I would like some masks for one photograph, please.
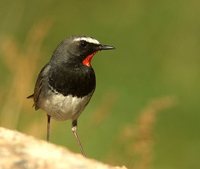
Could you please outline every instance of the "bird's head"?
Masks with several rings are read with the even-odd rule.
[[[53,60],[57,62],[60,61],[69,62],[74,63],[72,62],[81,63],[84,65],[89,67],[91,66],[90,63],[93,57],[96,53],[97,52],[103,50],[109,50],[114,49],[114,47],[109,45],[104,45],[102,44],[97,40],[93,38],[84,36],[76,36],[66,39],[59,44],[54,53],[52,59]]]

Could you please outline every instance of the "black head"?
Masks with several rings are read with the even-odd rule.
[[[53,56],[52,57],[51,62],[56,62],[56,63],[60,62],[77,63],[82,63],[87,66],[90,66],[90,62],[95,53],[102,50],[110,50],[115,48],[113,47],[108,45],[104,45],[102,44],[97,40],[93,38],[84,36],[75,36],[70,38],[69,38],[62,41],[58,46],[54,52]]]

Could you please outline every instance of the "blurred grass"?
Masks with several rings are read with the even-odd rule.
[[[81,34],[91,35],[104,43],[114,45],[117,50],[110,52],[98,53],[92,62],[97,76],[97,88],[93,98],[85,111],[81,116],[79,122],[79,132],[88,156],[116,164],[121,163],[133,168],[153,168],[174,169],[199,168],[200,144],[199,125],[200,113],[199,100],[200,92],[199,88],[200,78],[199,64],[200,60],[200,23],[199,19],[200,13],[199,7],[200,2],[194,0],[146,1],[131,0],[125,1],[118,0],[104,1],[57,1],[53,0],[47,1],[27,1],[23,0],[11,1],[0,0],[0,75],[1,79],[0,84],[0,125],[6,127],[17,129],[43,139],[46,131],[46,115],[41,111],[35,112],[32,107],[32,102],[25,97],[32,93],[37,74],[41,68],[47,61],[60,40],[67,36]],[[52,142],[66,146],[77,152],[79,151],[70,130],[70,122],[52,122]],[[152,104],[153,99],[158,98],[156,103],[162,107],[161,99],[173,95],[177,100],[177,105],[171,108],[165,107],[155,111],[164,113],[151,116],[158,120],[149,124],[148,122],[140,123],[139,120]],[[145,157],[149,157],[147,165],[143,159],[143,155],[135,149],[129,148],[144,142],[136,137],[141,133],[139,127],[149,125],[145,131],[151,131],[150,141],[147,139],[148,146],[144,150],[148,152]],[[127,130],[127,125],[131,137],[125,137]],[[142,147],[138,149],[143,151]],[[145,105],[150,102],[149,106]]]

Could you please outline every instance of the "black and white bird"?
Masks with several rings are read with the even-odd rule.
[[[81,149],[82,154],[85,155],[84,151],[77,133],[77,120],[81,113],[89,102],[95,90],[96,82],[95,73],[91,65],[91,61],[93,57],[98,51],[105,50],[110,50],[115,48],[112,46],[102,44],[97,40],[93,38],[84,36],[75,36],[65,39],[58,45],[53,54],[49,62],[43,67],[38,76],[35,86],[34,93],[27,98],[33,98],[34,102],[35,110],[42,109],[47,113],[47,141],[49,141],[50,129],[50,121],[51,117],[57,120],[65,120],[72,119],[72,131],[77,140],[79,145]]]

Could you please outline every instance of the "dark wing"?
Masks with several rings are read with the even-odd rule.
[[[38,110],[39,108],[38,103],[41,92],[43,88],[47,82],[47,78],[48,72],[50,68],[50,65],[48,64],[44,66],[40,72],[37,79],[35,87],[34,92],[33,94],[27,97],[28,98],[33,98],[34,102],[35,110]]]

